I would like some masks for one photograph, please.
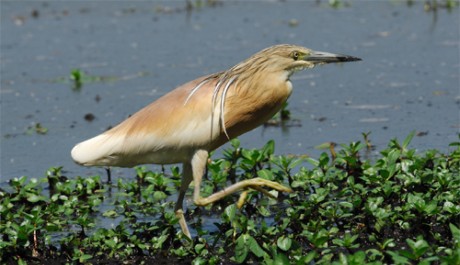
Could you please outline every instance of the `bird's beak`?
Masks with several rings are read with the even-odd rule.
[[[304,60],[307,61],[319,64],[326,63],[335,63],[344,62],[359,61],[362,59],[352,56],[339,54],[327,53],[329,52],[312,51],[309,55],[305,56]]]

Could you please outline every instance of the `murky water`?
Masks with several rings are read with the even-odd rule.
[[[49,166],[63,166],[69,176],[103,174],[103,169],[78,167],[70,159],[70,150],[75,143],[104,131],[178,85],[202,75],[226,69],[265,47],[280,43],[300,44],[317,50],[348,54],[363,58],[363,62],[324,66],[293,75],[294,92],[289,101],[292,117],[299,120],[301,126],[259,128],[241,137],[242,146],[249,148],[261,147],[269,139],[276,140],[276,154],[307,154],[316,156],[321,152],[313,147],[330,140],[339,143],[361,140],[361,132],[371,132],[370,139],[379,151],[394,137],[402,139],[415,129],[420,134],[412,141],[412,147],[422,150],[433,148],[447,150],[450,142],[457,140],[460,127],[460,56],[459,51],[460,35],[459,10],[425,12],[421,2],[409,7],[402,1],[352,1],[351,6],[334,9],[328,6],[327,1],[287,2],[235,2],[185,11],[185,1],[172,2],[112,2],[108,5],[100,1],[92,2],[29,2],[1,2],[1,85],[0,89],[1,119],[1,155],[0,182],[19,176],[42,177]],[[72,89],[72,83],[66,79],[74,68],[80,69],[92,79],[78,90]],[[115,170],[115,177],[132,177],[134,170]],[[35,133],[36,123],[49,130],[44,135]],[[89,122],[83,117],[90,112],[96,118]]]

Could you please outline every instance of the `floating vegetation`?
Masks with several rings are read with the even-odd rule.
[[[460,0],[428,0],[424,1],[412,0],[388,0],[389,2],[400,3],[406,3],[408,7],[414,6],[417,4],[422,4],[425,11],[430,12],[434,12],[440,9],[445,9],[451,12],[454,8],[458,8],[460,5]],[[345,7],[351,7],[354,3],[358,3],[361,1],[345,0],[325,0],[330,7],[337,9]],[[316,0],[317,4],[324,3],[320,0]]]
[[[83,85],[84,84],[88,83],[101,82],[113,82],[118,80],[121,78],[115,77],[114,77],[92,76],[87,74],[83,71],[79,69],[73,69],[70,74],[69,77],[70,82],[71,80],[72,86],[72,90],[76,91],[80,91]]]
[[[136,179],[120,178],[112,184],[104,183],[99,176],[70,178],[63,175],[63,168],[50,168],[43,179],[21,177],[10,180],[9,186],[0,191],[0,260],[2,264],[84,263],[151,264],[235,264],[239,263],[278,264],[460,264],[460,142],[451,143],[448,155],[432,149],[420,155],[408,147],[414,132],[403,141],[391,140],[389,144],[372,163],[361,159],[360,154],[369,147],[369,133],[365,133],[365,143],[355,142],[345,145],[336,145],[335,160],[326,152],[315,158],[300,158],[274,155],[274,142],[270,141],[262,149],[242,149],[237,140],[232,141],[232,147],[224,151],[223,158],[209,160],[208,171],[202,187],[203,195],[210,194],[236,180],[260,177],[290,185],[295,192],[281,195],[277,200],[256,192],[249,192],[245,203],[240,210],[234,205],[239,195],[229,196],[214,204],[206,207],[189,206],[186,216],[193,230],[193,241],[189,240],[180,230],[170,197],[180,187],[180,169],[174,166],[167,172],[153,172],[144,167],[136,167]],[[203,225],[204,217],[214,217],[214,225]],[[104,227],[104,223],[111,222],[110,227]]]
[[[147,72],[139,72],[127,75],[121,76],[101,76],[91,75],[80,69],[76,68],[77,69],[72,69],[69,75],[65,77],[59,77],[52,80],[50,82],[65,83],[70,83],[73,91],[80,91],[85,84],[104,82],[110,82],[123,81],[147,76],[150,74]],[[97,102],[101,99],[96,99]]]
[[[48,128],[44,127],[41,123],[34,123],[34,124],[28,127],[26,131],[26,134],[31,135],[29,134],[34,134],[34,133],[43,135],[47,133],[48,132]]]

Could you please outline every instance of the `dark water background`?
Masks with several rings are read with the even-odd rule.
[[[175,87],[196,77],[228,68],[263,48],[280,43],[298,44],[317,50],[348,54],[363,58],[362,62],[324,66],[298,73],[293,78],[294,91],[289,101],[289,111],[300,126],[259,128],[240,137],[243,148],[258,148],[271,139],[276,140],[276,154],[306,154],[316,157],[321,153],[313,147],[328,141],[340,143],[362,140],[361,132],[371,132],[370,139],[376,147],[375,153],[384,148],[390,139],[397,137],[401,140],[414,130],[418,133],[411,146],[421,151],[434,148],[447,152],[448,144],[456,140],[460,129],[460,33],[459,10],[440,9],[436,12],[425,12],[422,0],[409,7],[405,1],[349,1],[350,5],[334,9],[324,1],[288,2],[269,1],[227,2],[186,11],[185,1],[167,2],[145,1],[134,2],[74,1],[51,2],[1,1],[0,49],[1,78],[0,89],[1,122],[0,141],[0,183],[23,175],[42,178],[50,166],[63,166],[67,176],[103,174],[103,169],[78,167],[70,159],[70,150],[76,143],[102,132]],[[72,70],[77,68],[92,78],[79,89],[74,89],[68,78]],[[132,177],[136,172],[131,169],[116,169],[114,177]],[[49,130],[44,135],[35,133],[36,123]],[[87,114],[95,115],[93,121],[84,119]]]

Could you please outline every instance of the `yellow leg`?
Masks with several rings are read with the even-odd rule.
[[[239,209],[242,208],[242,207],[246,200],[249,190],[244,190],[240,195],[240,196],[237,202],[237,206]],[[271,198],[276,199],[276,197],[272,194],[260,187],[256,186],[252,186],[251,188],[260,192]]]
[[[242,207],[245,202],[249,191],[247,190],[245,190],[241,193],[236,205],[237,205],[238,209],[242,208]]]
[[[181,185],[179,194],[175,207],[175,214],[178,219],[179,219],[179,223],[183,232],[187,237],[191,239],[191,235],[186,222],[183,210],[183,202],[185,195],[186,192],[193,178],[192,176],[192,172],[191,165],[188,163],[184,163],[183,166],[183,173]]]
[[[179,223],[181,227],[183,233],[190,239],[192,239],[185,219],[184,214],[182,209],[178,209],[180,210],[176,210],[175,213],[176,217],[179,219]]]
[[[283,192],[293,192],[290,188],[269,180],[258,178],[240,181],[228,187],[205,198],[200,196],[200,187],[203,175],[207,164],[208,152],[203,150],[199,150],[194,155],[191,163],[183,163],[183,173],[180,191],[175,208],[176,217],[179,219],[179,223],[184,234],[191,239],[191,235],[188,228],[184,215],[182,207],[183,207],[183,200],[188,187],[192,179],[194,180],[194,203],[198,206],[204,206],[210,204],[238,191],[243,189],[243,191],[237,203],[237,207],[241,208],[245,201],[249,188],[259,191],[270,197],[275,197],[261,187],[266,187]]]
[[[200,206],[204,206],[219,200],[223,198],[240,190],[243,190],[249,188],[261,187],[265,186],[282,192],[292,192],[291,189],[280,184],[275,182],[260,178],[250,179],[241,181],[234,184],[228,187],[205,198],[200,197],[199,193],[194,195],[194,203]]]
[[[203,150],[198,150],[195,154],[192,160],[192,165],[194,184],[194,203],[199,206],[204,206],[219,200],[240,190],[244,190],[248,188],[253,188],[257,190],[262,191],[261,187],[266,187],[277,190],[283,192],[292,192],[291,189],[280,184],[272,181],[260,178],[249,179],[238,182],[228,187],[205,198],[200,196],[200,187],[208,156],[207,152]]]

